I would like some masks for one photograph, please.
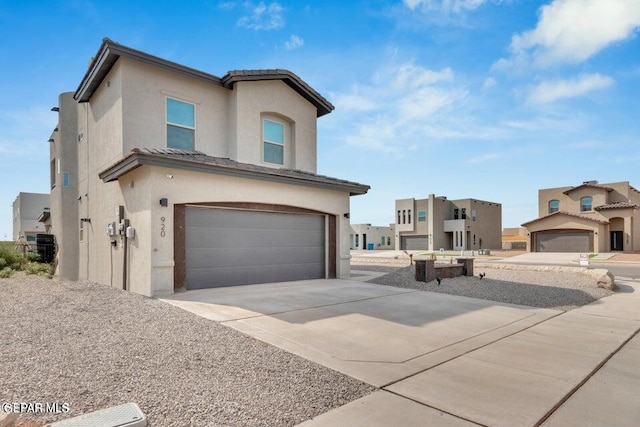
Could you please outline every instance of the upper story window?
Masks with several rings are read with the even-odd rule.
[[[403,210],[402,213],[402,223],[405,224],[406,222],[406,210]]]
[[[466,208],[462,208],[461,211],[461,219],[466,219]]]
[[[167,139],[167,147],[191,151],[195,150],[195,105],[190,103],[180,101],[167,97],[166,102]]]
[[[580,201],[581,206],[580,208],[581,212],[587,211],[591,211],[592,209],[592,197],[588,196],[584,197],[582,197]]]
[[[411,210],[408,210],[408,219],[407,223],[410,224],[411,224]]]
[[[263,122],[263,156],[264,162],[282,165],[284,164],[284,124],[270,120],[264,119]]]
[[[417,214],[417,218],[418,222],[425,222],[426,220],[426,211],[424,210],[419,210]]]
[[[550,201],[549,202],[549,214],[559,211],[559,206],[560,204],[559,200],[552,200]]]
[[[459,209],[454,209],[454,220],[460,219],[459,218]]]
[[[397,212],[397,224],[400,224],[401,222],[401,212],[399,209]]]

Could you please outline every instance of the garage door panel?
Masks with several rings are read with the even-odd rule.
[[[321,215],[309,215],[237,210],[191,208],[187,208],[185,215],[185,233],[186,283],[187,289],[192,289],[320,278],[325,278],[325,217]]]
[[[428,248],[428,236],[401,236],[401,250],[420,250]]]
[[[590,252],[592,247],[592,236],[590,232],[586,231],[577,231],[573,232],[536,232],[536,248],[538,252]]]
[[[197,288],[189,287],[187,289],[194,289],[243,285],[249,284],[270,283],[279,282],[285,271],[288,278],[287,281],[308,279],[309,274],[313,274],[324,277],[324,266],[319,266],[315,264],[309,265],[286,265],[268,266],[257,269],[250,266],[209,269],[198,269],[192,272],[190,276],[190,281],[203,285]]]
[[[325,243],[324,230],[319,231],[305,230],[269,230],[253,228],[242,229],[238,228],[229,229],[224,227],[213,227],[209,228],[199,227],[188,227],[189,239],[189,248],[204,248],[211,247],[213,239],[215,242],[215,246],[220,248],[249,247],[272,247],[277,246],[302,247],[310,245],[321,245]]]
[[[210,267],[214,268],[223,267],[240,267],[244,266],[250,261],[252,265],[259,266],[265,266],[279,264],[295,264],[304,263],[309,264],[308,260],[319,260],[318,264],[324,264],[319,261],[324,259],[324,248],[314,247],[302,247],[280,248],[276,249],[270,248],[257,248],[221,248],[191,249],[186,252],[186,255],[189,260],[189,264],[195,268]]]

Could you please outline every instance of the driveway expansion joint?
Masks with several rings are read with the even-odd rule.
[[[535,427],[539,427],[557,411],[561,407],[600,370],[604,367],[609,360],[619,352],[635,337],[640,333],[640,328],[639,328],[612,352],[606,357],[578,384],[572,389],[533,426]]]

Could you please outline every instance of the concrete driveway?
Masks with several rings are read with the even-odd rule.
[[[640,339],[635,337],[640,327],[640,293],[633,282],[624,288],[629,290],[567,313],[434,293],[389,287],[349,280],[336,279],[254,285],[191,291],[175,295],[165,301],[244,332],[254,337],[378,387],[379,391],[307,422],[304,426],[368,425],[538,425],[543,422],[549,425],[566,425],[568,419],[577,420],[576,425],[591,424],[583,407],[590,409],[595,398],[600,409],[616,404],[619,426],[636,425],[640,417]],[[610,381],[620,375],[621,368],[626,382],[624,387],[609,387],[607,396],[600,396],[601,387],[592,381]]]

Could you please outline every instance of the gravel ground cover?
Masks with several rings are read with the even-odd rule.
[[[19,274],[13,278],[0,280],[0,402],[67,402],[72,410],[67,414],[41,414],[20,418],[37,421],[38,425],[129,402],[137,402],[152,426],[291,426],[373,392],[373,387],[259,341],[212,321],[199,317],[163,302],[109,287],[90,283],[53,280]]]
[[[476,276],[444,279],[438,287],[436,280],[427,283],[415,281],[415,266],[408,266],[369,281],[371,283],[436,292],[541,308],[546,308],[567,311],[590,303],[615,292],[596,287],[593,278],[584,274],[564,272],[532,271],[523,271],[494,268],[474,269]],[[477,276],[481,273],[487,274],[482,280]]]

